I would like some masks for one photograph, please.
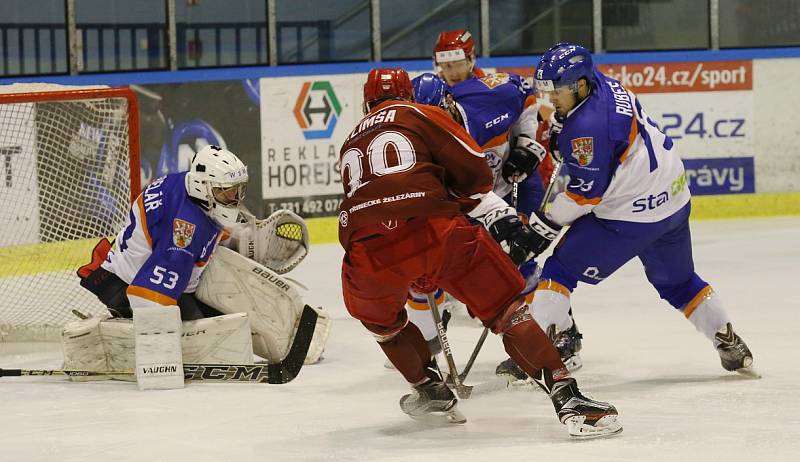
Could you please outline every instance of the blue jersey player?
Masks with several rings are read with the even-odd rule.
[[[183,321],[219,315],[219,312],[197,300],[194,295],[200,276],[219,241],[226,237],[225,228],[235,225],[239,216],[239,205],[244,196],[248,179],[247,167],[232,153],[213,145],[201,149],[194,157],[188,172],[168,174],[157,179],[147,187],[132,205],[125,225],[116,237],[113,245],[104,239],[94,250],[92,262],[79,270],[81,285],[93,292],[117,317],[130,317],[137,307],[157,305],[179,305]]]
[[[460,123],[482,148],[488,163],[494,174],[493,191],[511,203],[512,184],[514,180],[520,183],[517,211],[527,215],[538,209],[544,196],[544,190],[541,178],[533,173],[546,154],[545,148],[536,141],[538,105],[530,87],[520,76],[510,73],[498,73],[463,81],[451,87],[434,74],[427,73],[413,79],[416,102],[444,107]]]
[[[527,216],[539,209],[544,196],[544,187],[541,179],[535,170],[548,151],[536,140],[539,106],[529,84],[520,76],[510,73],[499,73],[470,78],[448,86],[444,80],[435,74],[427,73],[416,77],[413,81],[415,102],[442,107],[458,122],[462,125],[482,149],[487,162],[493,173],[493,192],[515,207],[518,212]],[[408,303],[409,317],[422,331],[434,352],[439,350],[435,327],[432,322],[423,287],[412,287]],[[521,266],[521,272],[528,282],[525,293],[532,291],[535,286],[535,262],[531,261]],[[512,182],[519,182],[519,196],[516,200],[512,199]],[[441,304],[446,298],[440,289],[436,291],[436,303]],[[448,320],[449,312],[443,311],[442,318]],[[428,286],[428,291],[435,289]]]
[[[556,142],[570,179],[565,191],[558,194],[547,214],[535,213],[531,218],[532,227],[541,231],[543,241],[550,241],[562,226],[571,226],[545,265],[530,310],[541,327],[555,338],[563,337],[564,346],[569,347],[574,323],[569,314],[571,293],[579,282],[595,285],[606,279],[625,263],[636,257],[643,263],[647,278],[662,298],[682,314],[713,343],[726,370],[753,375],[751,351],[732,328],[729,315],[711,286],[694,271],[689,224],[690,195],[683,166],[671,140],[645,112],[636,96],[617,81],[599,72],[593,65],[590,53],[581,46],[561,42],[544,53],[536,69],[535,82],[537,90],[549,97],[563,126]]]

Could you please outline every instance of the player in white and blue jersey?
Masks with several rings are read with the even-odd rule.
[[[728,313],[710,285],[695,272],[689,226],[690,195],[683,166],[671,140],[645,112],[636,96],[619,82],[599,72],[593,65],[590,53],[579,45],[559,43],[543,54],[535,74],[535,84],[538,91],[548,96],[555,107],[557,121],[564,125],[557,135],[557,146],[570,178],[566,190],[557,195],[548,213],[533,213],[531,223],[545,241],[553,240],[563,225],[570,227],[554,252],[546,261],[530,310],[542,328],[553,336],[569,336],[573,321],[568,313],[571,294],[579,282],[598,284],[635,256],[644,264],[646,276],[662,298],[680,312],[713,343],[726,370],[752,374],[752,354],[740,337],[733,331]]]

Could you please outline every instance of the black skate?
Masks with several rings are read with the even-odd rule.
[[[716,348],[720,357],[722,366],[725,370],[734,371],[743,375],[755,378],[762,377],[752,368],[753,360],[753,355],[741,337],[733,331],[731,323],[727,323],[724,329],[722,329],[715,334],[715,339],[720,342]]]
[[[428,368],[428,379],[423,383],[414,387],[414,392],[403,396],[400,401],[401,410],[414,419],[433,424],[460,424],[466,422],[466,418],[457,408],[458,399],[442,380],[438,373]]]
[[[574,437],[584,439],[610,436],[622,432],[622,426],[618,418],[618,413],[615,407],[611,404],[593,400],[582,395],[574,378],[566,378],[551,385],[550,397],[560,421],[567,426],[569,434]]]
[[[529,375],[523,370],[520,367],[512,358],[508,358],[508,359],[500,363],[496,368],[495,374],[499,377],[505,378],[507,381],[509,386],[518,386],[531,384],[533,381]]]
[[[582,367],[582,359],[578,353],[582,348],[582,335],[578,330],[576,324],[573,319],[573,324],[569,329],[556,333],[556,325],[550,325],[547,330],[547,334],[558,351],[561,358],[567,368],[571,372],[576,371]]]

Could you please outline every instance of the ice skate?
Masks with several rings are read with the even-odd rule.
[[[506,379],[508,386],[520,386],[532,384],[533,382],[530,376],[520,368],[518,364],[511,358],[508,359],[500,363],[496,368],[495,374],[499,377]]]
[[[616,408],[611,404],[593,400],[582,395],[579,390],[575,379],[569,378],[553,383],[550,396],[560,421],[566,425],[570,435],[577,438],[586,439],[610,436],[622,432],[622,426]]]
[[[567,368],[570,372],[574,372],[582,367],[582,359],[578,353],[582,348],[582,335],[578,330],[576,324],[573,319],[573,325],[569,329],[556,333],[556,325],[550,325],[547,330],[547,334],[558,351],[561,358]]]
[[[761,376],[753,367],[753,356],[748,347],[738,334],[733,331],[731,323],[727,323],[726,326],[715,334],[715,339],[720,342],[716,348],[719,354],[722,366],[725,370],[734,371],[742,375],[754,378],[761,378]]]
[[[425,382],[414,387],[413,393],[405,395],[400,399],[401,410],[414,419],[432,424],[461,424],[466,422],[466,418],[457,408],[458,399],[437,374],[429,369],[428,373],[429,377]]]

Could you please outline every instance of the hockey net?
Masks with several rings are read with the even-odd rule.
[[[89,261],[92,248],[101,237],[113,237],[123,225],[131,202],[139,194],[138,115],[135,93],[128,89],[93,87],[66,87],[47,84],[17,84],[0,88],[0,341],[54,341],[59,339],[62,326],[75,318],[72,309],[91,314],[102,313],[105,309],[95,296],[80,286],[76,269]]]

